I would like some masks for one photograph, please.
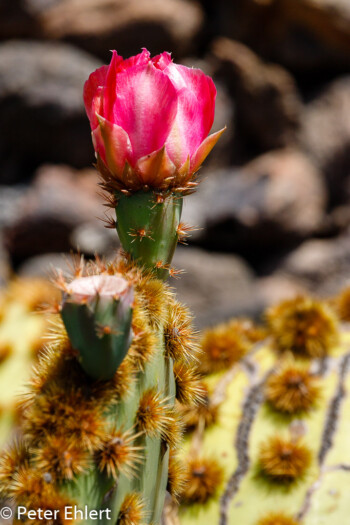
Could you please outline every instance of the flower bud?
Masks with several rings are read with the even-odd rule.
[[[103,380],[111,379],[126,355],[132,339],[131,325],[132,317],[132,308],[134,296],[133,288],[123,277],[116,275],[107,275],[103,274],[76,278],[69,284],[63,298],[61,315],[71,342],[73,346],[79,353],[79,360],[82,367],[87,374],[94,379]]]
[[[170,54],[166,52],[152,58],[147,50],[143,49],[141,53],[125,60],[114,51],[110,65],[101,67],[91,74],[84,87],[84,102],[91,126],[93,142],[98,162],[98,167],[104,180],[104,187],[112,193],[119,190],[134,192],[146,187],[162,190],[190,191],[192,177],[216,143],[224,129],[208,136],[214,120],[216,89],[212,80],[200,70],[173,63]]]

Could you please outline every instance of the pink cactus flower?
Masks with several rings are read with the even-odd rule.
[[[173,63],[170,54],[166,52],[152,58],[147,50],[143,49],[141,53],[125,60],[114,51],[110,65],[101,67],[91,74],[84,87],[84,102],[91,126],[93,142],[100,171],[105,183],[105,187],[111,191],[136,191],[143,187],[189,192],[195,184],[191,179],[218,140],[224,129],[208,136],[213,123],[214,115],[216,91],[213,81],[200,70]]]

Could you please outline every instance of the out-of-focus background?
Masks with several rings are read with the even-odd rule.
[[[167,50],[172,52],[174,60],[203,70],[213,76],[218,89],[215,130],[227,125],[227,130],[202,170],[203,181],[197,193],[185,200],[184,220],[196,227],[187,247],[179,247],[174,264],[187,272],[174,283],[182,300],[192,307],[199,327],[242,314],[258,316],[264,306],[286,296],[307,290],[322,295],[332,295],[348,282],[350,271],[350,5],[348,0],[93,0],[1,0],[0,10],[0,280],[3,287],[12,276],[46,276],[52,266],[65,267],[62,255],[78,248],[89,258],[95,253],[112,257],[118,247],[117,233],[105,228],[100,218],[104,212],[97,190],[89,125],[82,103],[83,85],[91,71],[110,60],[110,48],[126,56],[139,52],[145,46],[154,54]]]

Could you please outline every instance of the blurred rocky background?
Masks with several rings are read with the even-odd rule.
[[[333,295],[350,280],[350,3],[345,0],[2,0],[0,7],[0,280],[2,286],[14,275],[29,276],[47,275],[52,267],[66,267],[63,255],[78,250],[90,258],[95,252],[111,258],[118,248],[117,235],[104,227],[102,201],[96,190],[97,174],[92,166],[94,159],[88,120],[85,116],[82,99],[83,85],[91,71],[110,60],[110,48],[126,56],[139,52],[141,47],[146,47],[154,54],[168,49],[176,61],[199,67],[214,77],[218,91],[215,130],[227,124],[227,131],[202,170],[203,183],[196,194],[186,199],[183,219],[196,227],[186,247],[179,247],[174,264],[187,272],[173,282],[181,298],[196,312],[198,327],[237,315],[258,316],[263,307],[281,298],[307,290],[322,295]]]

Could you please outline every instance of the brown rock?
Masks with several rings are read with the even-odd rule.
[[[38,172],[31,186],[17,205],[17,218],[10,226],[5,229],[5,243],[13,260],[19,262],[29,257],[43,253],[67,251],[77,246],[71,244],[71,234],[78,225],[95,220],[103,214],[102,199],[96,193],[97,172],[92,169],[77,171],[64,166],[43,166]]]
[[[177,247],[174,258],[174,266],[179,269],[184,269],[185,273],[181,274],[179,279],[172,280],[171,285],[175,287],[179,300],[188,306],[194,314],[196,326],[200,328],[228,319],[233,316],[256,315],[260,313],[262,307],[255,293],[254,286],[255,279],[253,273],[245,262],[237,256],[217,253],[209,253],[202,250],[190,247]]]
[[[87,222],[84,222],[76,227],[73,231],[70,237],[70,241],[73,248],[91,257],[97,254],[105,256],[115,257],[120,246],[120,242],[117,233],[115,229],[107,228],[101,220],[91,219]],[[100,207],[100,216],[102,212]]]
[[[292,70],[307,71],[337,69],[348,70],[350,66],[350,5],[348,0],[239,0],[233,2],[228,0],[219,0],[218,4],[220,32],[230,37],[242,40],[252,47],[260,54],[272,60],[283,64]]]
[[[62,272],[65,275],[72,275],[72,269],[79,264],[79,256],[75,255],[74,256],[70,253],[47,253],[38,255],[25,260],[16,270],[16,274],[22,277],[26,277],[35,278],[40,277],[52,280],[58,272]]]
[[[173,51],[175,55],[182,56],[198,48],[198,39],[204,19],[201,7],[194,1],[174,0],[85,0],[17,0],[17,11],[9,6],[3,8],[3,14],[11,17],[12,23],[9,29],[5,18],[0,24],[0,35],[13,36],[26,36],[23,20],[31,20],[32,33],[28,36],[71,41],[94,54],[100,55],[104,60],[110,59],[109,49],[117,49],[119,53],[129,55],[137,53],[145,46],[152,52]],[[11,30],[20,32],[11,34]],[[7,0],[8,4],[13,0]]]
[[[28,185],[0,185],[0,230],[9,226],[16,222],[18,215],[18,211],[23,202],[23,199],[26,194],[28,190]]]
[[[322,180],[317,170],[305,156],[296,150],[281,150],[266,154],[254,160],[246,166],[242,175],[257,183],[268,177],[269,184],[264,193],[265,200],[262,204],[262,210],[261,218],[269,222],[280,225],[282,230],[286,233],[294,234],[300,237],[306,237],[313,233],[321,223],[325,207],[326,195]],[[250,219],[254,224],[254,214],[243,208],[242,218],[246,217],[246,221],[249,225]]]
[[[10,265],[9,263],[7,250],[5,248],[3,240],[3,235],[1,231],[0,232],[0,289],[5,286],[10,277],[11,272],[10,271]]]
[[[9,41],[0,44],[0,128],[1,142],[0,146],[1,180],[11,183],[42,163],[50,162],[71,164],[76,167],[90,166],[94,160],[90,126],[85,113],[82,96],[83,86],[90,73],[100,65],[97,60],[84,52],[62,43],[46,43],[30,41]]]
[[[326,201],[326,195],[322,177],[310,161],[299,151],[286,149],[274,151],[260,156],[240,170],[215,172],[201,185],[196,193],[188,198],[184,208],[184,221],[204,229],[194,233],[196,242],[215,250],[236,251],[247,256],[255,264],[265,261],[273,254],[288,249],[295,243],[312,235],[322,224]]]
[[[314,239],[306,241],[302,244],[294,251],[286,257],[281,267],[281,271],[297,279],[301,282],[313,293],[324,295],[331,295],[339,292],[344,286],[349,284],[350,274],[350,231],[334,239]]]
[[[32,37],[39,31],[35,17],[24,0],[3,0],[0,4],[0,38],[2,39]]]
[[[350,76],[346,76],[332,82],[306,106],[303,115],[300,136],[300,144],[312,157],[320,169],[325,175],[327,181],[332,203],[349,201],[350,195]]]
[[[299,295],[303,295],[307,293],[306,287],[302,285],[298,279],[292,276],[277,272],[266,277],[262,277],[257,280],[257,294],[263,304],[267,307],[285,300],[290,299]]]
[[[212,52],[217,64],[216,74],[227,82],[235,100],[237,125],[246,135],[264,149],[286,146],[294,140],[299,120],[301,105],[295,83],[291,75],[280,66],[262,62],[257,55],[241,43],[224,38],[220,38],[213,42]]]

